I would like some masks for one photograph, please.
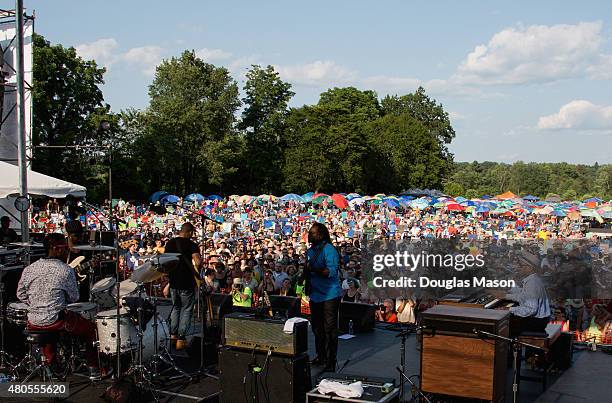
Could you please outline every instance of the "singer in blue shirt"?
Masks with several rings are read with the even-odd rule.
[[[315,338],[317,357],[312,361],[312,365],[325,365],[324,371],[335,372],[338,341],[338,315],[340,300],[342,292],[339,277],[339,254],[331,242],[329,231],[322,223],[314,223],[308,232],[308,240],[311,245],[307,252],[308,264],[306,270],[310,277],[310,300],[311,320],[312,328]]]

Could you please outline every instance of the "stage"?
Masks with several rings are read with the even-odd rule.
[[[543,394],[541,383],[522,381],[520,385],[520,402],[574,402],[581,401],[598,402],[609,401],[609,386],[603,380],[612,379],[612,356],[602,352],[576,351],[574,355],[574,364],[569,370],[552,376],[547,390]],[[378,325],[373,332],[357,335],[351,340],[339,340],[339,350],[338,363],[343,373],[358,374],[363,376],[399,378],[396,368],[400,363],[400,338],[396,337],[399,332],[395,330],[389,330],[385,325]],[[160,401],[186,402],[203,401],[216,402],[220,391],[220,382],[212,377],[201,377],[188,384],[179,380],[165,383],[162,391],[157,391]],[[71,397],[63,401],[76,402],[86,402],[103,401],[101,397],[111,381],[104,381],[92,384],[85,378],[72,376],[70,380]],[[415,335],[410,335],[407,340],[406,351],[407,375],[419,374],[419,352],[417,348],[417,339]],[[196,370],[199,364],[199,357],[187,357],[185,352],[176,355],[177,363],[186,370]],[[512,402],[510,375],[506,383],[506,402]],[[310,356],[314,356],[313,336],[309,333]],[[321,369],[314,367],[311,370],[314,382]],[[14,400],[4,399],[4,401],[20,401]]]

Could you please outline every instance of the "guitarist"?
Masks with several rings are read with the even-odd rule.
[[[306,291],[310,297],[311,322],[314,335],[317,355],[312,364],[325,366],[324,371],[335,372],[338,341],[338,314],[341,295],[342,291],[339,280],[339,254],[332,244],[329,232],[325,225],[318,223],[314,223],[307,234],[310,247],[307,251],[307,264],[305,269]]]
[[[191,240],[195,229],[191,223],[184,223],[181,228],[177,237],[172,239],[165,245],[165,253],[180,253],[178,265],[168,273],[169,281],[170,294],[172,302],[172,309],[170,317],[170,327],[171,343],[176,343],[176,350],[181,350],[187,347],[186,339],[186,335],[193,317],[195,298],[196,278],[199,278],[199,270],[201,263],[200,251],[198,245]]]

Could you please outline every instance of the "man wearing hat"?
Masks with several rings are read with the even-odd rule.
[[[242,278],[234,278],[231,292],[233,304],[234,306],[245,307],[252,307],[252,291],[249,287],[245,286],[244,282]]]
[[[544,283],[537,272],[540,267],[540,260],[539,256],[525,250],[518,256],[518,274],[524,277],[522,281],[522,287],[517,287],[513,289],[505,297],[508,299],[519,303],[519,305],[511,308],[510,329],[511,335],[517,335],[524,331],[544,332],[552,314],[549,300]]]

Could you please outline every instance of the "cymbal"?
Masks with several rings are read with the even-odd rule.
[[[12,242],[14,243],[9,243],[10,246],[29,247],[38,247],[42,248],[44,246],[42,243],[28,242]]]
[[[167,273],[178,265],[179,260],[177,256],[157,256],[147,261],[139,267],[135,268],[130,277],[131,280],[137,282],[146,283],[160,279],[163,275]]]
[[[82,251],[96,251],[100,252],[105,251],[112,251],[116,250],[116,248],[108,246],[102,245],[97,245],[93,246],[89,245],[78,245],[73,248]]]

